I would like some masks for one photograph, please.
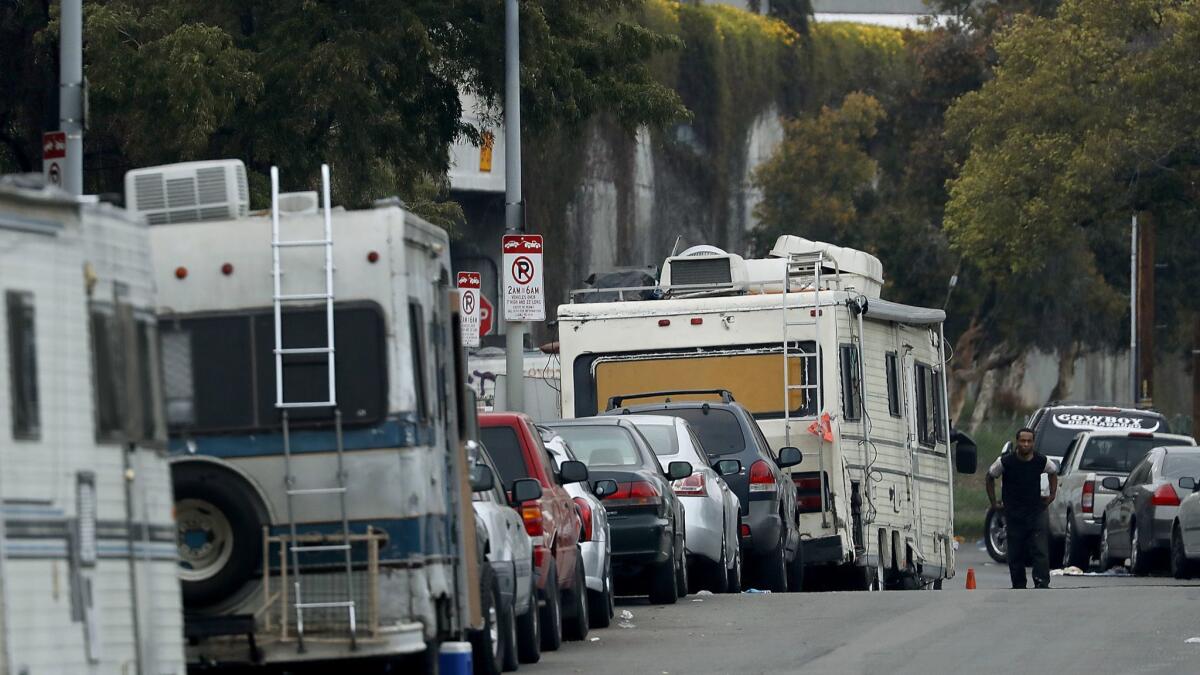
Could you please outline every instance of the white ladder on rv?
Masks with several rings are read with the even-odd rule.
[[[289,535],[286,543],[294,576],[293,589],[298,651],[305,652],[304,610],[342,608],[347,610],[351,648],[356,648],[356,605],[354,593],[351,541],[346,504],[346,478],[341,413],[337,405],[336,393],[333,262],[333,249],[329,166],[323,163],[321,170],[324,221],[324,233],[322,239],[284,239],[280,237],[279,176],[277,167],[271,167],[274,343],[276,399],[275,408],[281,412],[285,469],[285,486]],[[298,488],[292,465],[289,410],[330,407],[334,414],[337,470],[334,485]],[[346,595],[344,600],[313,602],[304,602],[302,595],[300,555],[343,552]],[[340,514],[340,533],[325,540],[333,543],[300,545],[292,502],[298,498],[337,497]],[[283,368],[286,357],[296,355],[318,355],[326,360],[327,394],[321,401],[285,401]],[[293,248],[323,248],[325,286],[322,292],[283,294],[283,273],[281,259],[285,249]],[[326,345],[284,348],[283,331],[283,305],[293,303],[311,303],[324,302]]]
[[[802,338],[813,337],[813,344],[820,345],[820,329],[823,312],[821,305],[823,254],[819,251],[813,253],[789,254],[786,260],[782,294],[784,390],[783,397],[785,445],[791,445],[795,412],[792,405],[793,392],[799,392],[807,404],[811,403],[819,425],[823,407],[822,393],[820,383],[820,349],[818,345],[810,353],[802,347]],[[812,310],[809,317],[793,318],[794,313],[802,311],[803,306],[791,308],[788,296],[794,296],[793,287],[802,292],[810,289],[814,296]],[[823,447],[818,452],[822,527],[828,527],[826,498],[827,492]],[[798,360],[800,373],[804,373],[808,364],[805,360],[811,360],[811,374],[807,380],[796,383],[791,382],[791,365]],[[803,329],[804,335],[797,335],[798,329]],[[820,439],[818,448],[825,442]]]

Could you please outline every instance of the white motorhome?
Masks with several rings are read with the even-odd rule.
[[[161,405],[147,225],[121,210],[88,198],[76,199],[25,176],[0,179],[0,397],[0,673],[184,673],[183,636],[169,472]]]
[[[727,390],[754,414],[771,447],[796,446],[804,453],[803,463],[789,470],[798,489],[799,522],[805,566],[866,567],[868,573],[848,576],[890,586],[939,585],[954,573],[951,431],[946,416],[945,354],[941,310],[907,306],[881,300],[882,264],[868,253],[785,235],[779,239],[767,259],[749,260],[709,246],[694,247],[666,260],[658,287],[615,290],[637,300],[588,303],[589,291],[577,291],[558,311],[564,417],[582,417],[606,411],[610,397],[623,396],[634,403],[663,401],[662,395],[635,401],[629,395],[668,390]],[[974,471],[973,445],[968,440],[960,444],[960,469]]]
[[[465,471],[464,428],[474,416],[454,383],[464,382],[447,234],[396,205],[353,211],[330,208],[327,169],[323,193],[278,194],[275,173],[271,213],[242,216],[244,205],[235,204],[206,218],[184,199],[177,214],[168,207],[150,233],[160,292],[158,309],[179,526],[184,602],[188,612],[188,661],[283,663],[313,660],[436,655],[439,642],[462,640],[466,630],[479,625],[475,529]],[[163,208],[164,202],[143,197],[151,193],[201,194],[206,175],[213,199],[246,194],[243,171],[218,163],[147,168],[126,179],[132,208]],[[221,181],[243,181],[237,190],[211,187]]]

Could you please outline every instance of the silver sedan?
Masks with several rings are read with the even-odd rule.
[[[1131,471],[1126,481],[1114,476],[1104,478],[1102,484],[1107,489],[1121,491],[1105,508],[1101,537],[1101,563],[1106,568],[1127,558],[1133,574],[1146,575],[1161,562],[1166,562],[1172,535],[1182,501],[1178,490],[1178,479],[1200,475],[1200,448],[1176,446],[1154,448]]]
[[[740,501],[720,476],[736,473],[742,468],[737,460],[723,460],[714,467],[692,427],[686,420],[674,416],[628,415],[627,419],[635,424],[651,445],[660,463],[664,466],[674,461],[690,462],[695,471],[690,477],[674,482],[674,492],[681,498],[686,514],[686,545],[692,591],[705,587],[715,592],[739,592],[741,585],[741,559],[739,543]]]

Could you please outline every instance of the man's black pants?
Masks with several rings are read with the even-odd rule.
[[[1032,574],[1035,587],[1043,588],[1049,586],[1048,526],[1048,514],[1044,509],[1037,513],[1010,511],[1006,513],[1007,541],[1007,557],[1013,589],[1026,588],[1027,582],[1025,569],[1027,565],[1032,566]]]

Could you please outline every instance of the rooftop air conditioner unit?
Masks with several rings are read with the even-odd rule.
[[[278,194],[278,206],[281,216],[306,215],[314,215],[318,213],[319,199],[317,191],[302,191]]]
[[[126,209],[144,216],[150,225],[246,218],[249,208],[249,194],[245,166],[240,159],[180,163],[139,169],[126,172],[125,179]]]

